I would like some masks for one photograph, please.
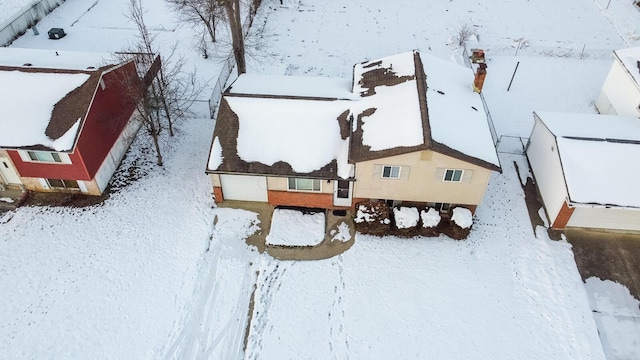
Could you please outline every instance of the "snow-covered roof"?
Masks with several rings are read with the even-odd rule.
[[[430,55],[421,55],[427,79],[427,100],[430,128],[433,141],[440,143],[452,149],[495,165],[499,167],[499,162],[482,101],[479,94],[475,93],[472,88],[474,74],[471,69]]]
[[[61,99],[87,81],[90,76],[85,73],[51,73],[12,71],[0,71],[0,96],[3,100],[3,105],[0,110],[0,147],[16,148],[40,145],[59,151],[67,151],[72,149],[79,127],[80,118],[76,119],[71,127],[60,138],[52,139],[45,134],[51,120],[54,107]]]
[[[430,124],[435,127],[439,147],[434,150],[493,169],[499,169],[499,163],[480,98],[471,88],[473,73],[468,69],[429,57],[429,66],[438,88],[445,90],[445,95],[434,92],[430,96],[440,98],[425,100],[426,87],[419,54],[415,51],[400,54],[356,64],[354,68],[353,88],[350,93],[351,81],[343,79],[250,75],[242,74],[224,93],[215,129],[207,170],[216,172],[285,175],[306,175],[310,177],[347,178],[354,175],[352,163],[429,149],[432,143]]]
[[[337,174],[342,178],[348,178],[351,174],[351,165],[347,164],[348,152],[348,139],[342,139],[338,117],[348,107],[345,101],[318,101],[302,99],[259,98],[234,97],[230,96],[225,98],[234,113],[238,116],[237,154],[244,162],[257,162],[270,166],[279,161],[289,164],[295,173],[309,173],[320,169],[337,159]]]
[[[319,77],[297,76],[281,76],[249,74],[244,74],[234,81],[227,91],[231,93],[238,94],[258,95],[306,97],[342,99],[354,98],[351,89],[351,79]]]
[[[639,140],[640,136],[640,119],[630,116],[595,114],[567,113],[563,112],[545,112],[534,112],[544,123],[551,132],[556,136],[592,138],[604,139],[635,140]]]
[[[62,152],[72,150],[101,73],[105,70],[105,55],[74,52],[59,52],[43,50],[12,48],[0,48],[0,96],[3,104],[0,109],[0,148],[16,148],[49,149]],[[73,92],[73,98],[67,97]]]
[[[640,87],[640,47],[632,47],[634,48],[629,48],[617,50],[615,52],[616,55],[621,62],[634,79],[638,87]]]
[[[629,116],[541,112],[536,114],[539,118],[555,136],[570,199],[573,203],[628,207],[640,207],[640,193],[637,188],[640,183],[640,173],[636,165],[640,156],[640,119]]]
[[[359,100],[352,105],[352,112],[359,120],[354,122],[354,127],[362,126],[362,145],[368,146],[370,151],[378,151],[391,149],[399,147],[410,147],[425,144],[423,124],[417,87],[416,72],[413,52],[406,52],[400,54],[356,64],[354,68],[354,75],[353,93],[361,96]],[[365,113],[369,109],[376,109],[371,113]]]
[[[72,51],[32,49],[8,47],[0,47],[0,65],[5,66],[29,68],[57,69],[64,70],[88,70],[97,69],[113,62],[113,54],[103,53],[80,52]]]

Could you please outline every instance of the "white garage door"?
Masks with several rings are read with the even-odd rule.
[[[640,231],[640,210],[621,209],[609,208],[588,208],[576,207],[566,226],[576,227],[597,228],[623,230],[633,230]]]
[[[220,175],[223,196],[225,200],[257,201],[262,202],[268,202],[267,192],[266,177],[260,176],[230,175]]]

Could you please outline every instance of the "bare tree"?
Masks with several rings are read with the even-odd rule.
[[[210,40],[214,43],[217,41],[216,34],[216,25],[218,24],[218,20],[222,19],[223,15],[222,9],[217,0],[166,0],[172,9],[180,14],[184,20],[196,24],[202,24],[209,36]]]
[[[246,35],[243,31],[242,16],[244,8],[248,7],[249,21],[252,21],[262,1],[263,0],[166,0],[169,5],[176,11],[181,14],[184,19],[193,23],[202,23],[214,44],[217,41],[216,26],[221,19],[228,23],[231,40],[231,46],[239,75],[246,72]],[[209,53],[207,45],[203,37],[199,42],[198,47],[204,57],[207,58]]]
[[[245,44],[241,18],[241,11],[240,0],[216,0],[220,6],[224,8],[227,17],[227,21],[231,34],[232,46],[232,50],[236,63],[238,74],[246,73]]]
[[[469,23],[464,23],[462,24],[461,24],[457,31],[455,35],[455,40],[458,46],[462,46],[473,36],[477,36],[477,32],[476,34],[474,27]]]
[[[166,128],[170,136],[174,135],[174,122],[187,117],[191,115],[189,108],[204,88],[196,83],[195,72],[187,73],[183,71],[183,59],[173,59],[175,52],[175,46],[163,62],[154,47],[153,39],[144,22],[144,11],[139,0],[130,0],[130,4],[128,17],[135,23],[138,29],[138,41],[120,54],[127,57],[134,56],[139,74],[143,80],[133,83],[125,83],[129,93],[136,103],[139,120],[153,141],[158,165],[163,166],[163,159],[160,147],[161,136]]]

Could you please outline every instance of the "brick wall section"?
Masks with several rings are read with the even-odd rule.
[[[213,189],[214,200],[218,203],[223,202],[224,200],[223,191],[222,193],[222,188],[218,186],[214,186]]]
[[[574,210],[574,208],[570,208],[567,203],[566,201],[565,201],[562,206],[551,227],[554,229],[564,229],[570,218]]]
[[[268,193],[268,203],[274,206],[295,206],[313,208],[332,209],[353,209],[356,203],[367,199],[356,198],[352,199],[352,206],[349,207],[333,206],[333,194],[329,193],[315,193],[299,192],[277,191],[270,190]]]
[[[286,191],[270,191],[268,193],[268,203],[274,206],[295,206],[313,208],[333,209],[333,195],[325,193],[288,192]]]

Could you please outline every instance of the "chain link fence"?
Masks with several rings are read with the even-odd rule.
[[[230,77],[235,67],[235,58],[233,54],[233,50],[231,50],[230,54],[226,57],[224,61],[211,95],[209,101],[210,116],[212,120],[215,116],[217,108],[226,84]],[[243,23],[242,34],[246,37],[249,32],[253,19],[258,9],[250,9]]]
[[[497,145],[499,139],[495,128],[489,108],[487,104],[484,96],[482,92],[479,93],[481,99],[486,116],[487,120],[490,130],[494,145]],[[468,50],[465,43],[463,50],[463,55],[464,61],[467,67],[471,68],[475,75],[475,70],[472,65]]]

